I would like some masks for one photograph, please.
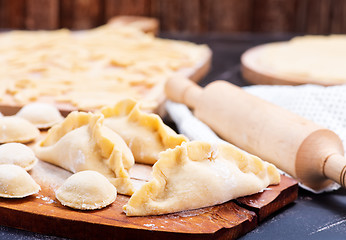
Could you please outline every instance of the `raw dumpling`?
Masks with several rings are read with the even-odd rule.
[[[0,118],[0,143],[17,142],[24,143],[32,141],[39,136],[40,132],[39,132],[38,128],[28,121],[22,118],[14,116],[5,116]]]
[[[34,147],[34,151],[39,159],[59,166],[74,173],[85,170],[94,170],[99,172],[108,178],[111,183],[117,188],[118,192],[122,194],[131,195],[134,191],[128,172],[134,163],[133,155],[121,137],[103,124],[104,117],[100,114],[78,112],[73,112],[68,115],[64,121],[52,127],[48,132],[46,137]]]
[[[0,197],[9,198],[21,198],[40,192],[40,187],[24,169],[18,166],[10,164],[0,164]]]
[[[17,165],[23,168],[28,171],[28,170],[32,169],[35,164],[36,164],[38,160],[35,155],[32,149],[25,145],[20,143],[5,143],[7,144],[0,145],[0,164],[12,164]]]
[[[140,105],[133,100],[128,99],[120,102],[113,107],[104,107],[101,111],[105,118],[105,125],[115,131],[123,138],[130,148],[137,163],[154,164],[158,159],[159,153],[169,148],[173,148],[183,142],[188,141],[186,137],[175,133],[172,129],[165,125],[159,116],[155,114],[150,114],[140,110]]]
[[[16,116],[23,118],[29,121],[33,124],[40,129],[46,129],[63,120],[63,118],[58,109],[54,106],[50,104],[44,103],[31,103],[26,105],[17,112]]]
[[[116,198],[117,193],[116,189],[108,180],[108,179],[101,174],[95,171],[87,170],[89,171],[82,171],[74,174],[66,180],[63,184],[56,192],[56,198],[60,201],[62,205],[77,209],[85,210],[89,210],[100,209],[114,202]]]
[[[230,144],[221,144],[214,146],[205,142],[193,141],[161,153],[159,161],[153,166],[153,179],[144,185],[134,193],[124,208],[126,215],[131,216],[157,215],[205,207],[223,203],[239,197],[256,193],[262,190],[271,184],[278,184],[280,180],[280,176],[274,165],[265,162],[260,159],[241,150]]]

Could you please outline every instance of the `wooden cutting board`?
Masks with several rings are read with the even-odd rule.
[[[241,69],[243,78],[247,81],[253,84],[276,85],[289,85],[312,84],[316,84],[326,86],[335,85],[340,84],[340,81],[335,81],[326,79],[324,80],[316,79],[312,77],[302,75],[292,74],[281,74],[270,68],[260,63],[259,59],[263,53],[268,47],[275,46],[285,46],[288,42],[274,42],[260,45],[249,49],[242,54],[241,59]]]
[[[289,177],[283,176],[279,185],[268,187],[264,192],[245,197],[219,205],[200,209],[158,216],[140,217],[127,217],[122,210],[122,206],[128,201],[129,197],[118,194],[116,201],[104,209],[93,211],[78,211],[62,206],[55,197],[55,191],[71,173],[47,163],[41,161],[30,171],[31,175],[41,187],[41,191],[37,194],[21,199],[10,199],[0,198],[0,224],[7,226],[45,234],[78,239],[178,239],[234,239],[254,229],[262,220],[293,201],[297,198],[298,189],[297,182]],[[148,166],[139,166],[138,170],[145,175],[148,170]]]

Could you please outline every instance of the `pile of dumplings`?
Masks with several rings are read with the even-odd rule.
[[[38,161],[32,149],[25,144],[34,141],[40,134],[40,129],[46,129],[63,120],[63,118],[58,110],[52,105],[41,103],[33,103],[25,106],[16,114],[11,116],[4,116],[0,113],[0,197],[8,198],[23,198],[37,193],[40,191],[40,187],[28,173],[35,165]]]
[[[118,193],[131,197],[123,209],[127,216],[137,216],[158,215],[205,207],[223,203],[235,198],[256,193],[270,185],[280,183],[280,175],[274,166],[229,144],[214,144],[198,141],[189,141],[184,135],[178,134],[165,124],[159,116],[142,110],[141,104],[131,99],[125,99],[112,106],[106,106],[95,112],[72,112],[64,119],[59,112],[43,104],[34,104],[25,106],[16,115],[0,117],[0,142],[4,144],[0,146],[0,197],[24,197],[38,192],[40,188],[26,171],[30,170],[39,159],[60,167],[73,173],[54,193],[62,205],[75,209],[90,210],[103,208],[114,202]],[[138,188],[134,185],[129,173],[135,163],[152,166],[152,178]],[[31,149],[23,144],[36,140],[40,132],[38,129],[50,129]],[[29,185],[24,189],[17,186]],[[15,121],[16,127],[12,126]]]

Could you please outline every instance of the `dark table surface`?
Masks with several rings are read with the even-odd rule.
[[[306,240],[311,239],[327,239],[331,240],[346,239],[346,189],[340,189],[334,192],[319,194],[315,194],[299,188],[299,195],[297,200],[283,209],[271,216],[263,222],[253,231],[240,238],[241,240],[260,239],[293,239],[297,240],[302,239]],[[240,86],[250,85],[241,77],[240,66],[240,56],[246,50],[254,46],[268,42],[288,40],[295,35],[284,35],[280,34],[272,35],[261,34],[213,35],[203,35],[173,34],[162,34],[163,37],[187,40],[198,43],[204,43],[209,45],[213,52],[213,58],[211,71],[199,84],[203,86],[214,80],[226,80]],[[13,239],[29,240],[47,239],[45,240],[62,239],[52,236],[48,236],[6,227],[0,225],[0,240],[11,240]]]

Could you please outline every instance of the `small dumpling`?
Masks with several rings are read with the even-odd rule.
[[[280,180],[280,175],[275,166],[243,151],[230,144],[220,144],[215,146],[205,142],[193,141],[188,143],[184,143],[174,149],[169,149],[161,153],[159,161],[153,166],[153,179],[144,185],[132,195],[128,202],[123,208],[127,216],[133,216],[157,215],[205,207],[223,203],[236,198],[256,193],[262,190],[271,184],[278,184]]]
[[[131,150],[137,163],[154,164],[158,159],[159,153],[169,148],[173,148],[189,140],[184,136],[176,133],[170,128],[164,124],[162,120],[157,114],[149,113],[140,110],[140,105],[136,101],[129,99],[121,101],[113,107],[104,107],[101,111],[105,118],[105,125],[107,126],[119,134],[125,141]]]
[[[45,103],[40,103],[36,102],[38,103],[32,103],[28,104],[23,107],[17,112],[16,116],[23,118],[29,121],[33,124],[40,129],[46,129],[51,127],[55,124],[63,120],[64,119],[63,117],[57,108],[53,105]]]
[[[18,142],[22,143],[26,143],[32,141],[38,137],[40,133],[37,127],[25,119],[19,117],[13,116],[5,116],[0,118],[0,143]]]
[[[79,112],[72,112],[66,117],[64,121],[52,127],[48,132],[45,138],[34,147],[34,152],[39,159],[61,167],[74,173],[86,170],[95,170],[106,176],[111,183],[116,187],[118,192],[126,195],[130,195],[134,192],[134,188],[130,179],[129,170],[134,164],[134,159],[130,150],[122,138],[116,133],[103,124],[104,119],[102,115],[98,114]]]
[[[40,187],[26,171],[22,168],[18,166],[10,164],[0,164],[0,197],[9,198],[22,198],[34,194],[38,193],[40,191]]]
[[[56,192],[56,198],[60,201],[62,205],[70,207],[76,209],[87,210],[91,210],[100,209],[107,206],[115,201],[117,194],[116,188],[108,181],[108,179],[101,174],[95,171],[88,170],[79,172],[70,176]]]
[[[35,155],[32,149],[25,145],[20,143],[8,143],[0,145],[0,164],[12,164],[17,165],[23,168],[27,171],[33,168],[35,164],[36,164],[38,160]]]

